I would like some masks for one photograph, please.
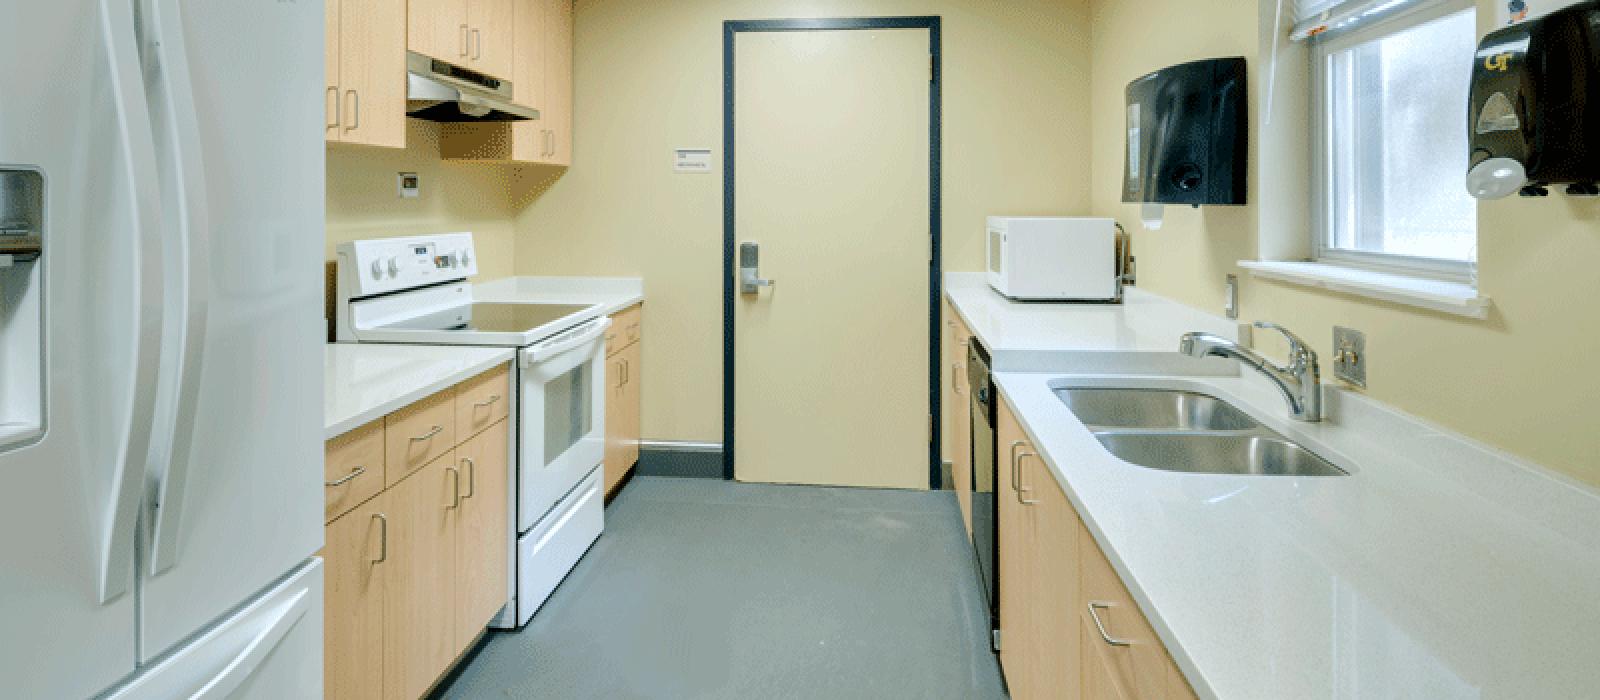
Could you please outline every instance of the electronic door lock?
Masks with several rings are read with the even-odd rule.
[[[759,278],[759,260],[760,254],[759,243],[753,242],[742,242],[739,247],[739,277],[740,293],[749,295],[758,294],[762,287],[775,287],[775,280]]]

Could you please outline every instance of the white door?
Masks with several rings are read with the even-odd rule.
[[[94,694],[135,669],[134,539],[153,392],[160,268],[154,162],[138,73],[131,6],[102,8],[96,0],[59,0],[51,2],[9,2],[0,7],[0,65],[8,65],[0,107],[0,229],[27,227],[26,219],[41,219],[44,254],[35,262],[0,263],[0,570],[0,693],[21,698],[78,698]],[[24,212],[36,198],[42,218]]]
[[[323,8],[315,2],[217,2],[210,0],[141,0],[144,60],[150,78],[169,223],[167,257],[176,268],[164,278],[176,309],[164,327],[164,358],[151,495],[143,569],[141,658],[151,659],[265,589],[322,546],[322,267],[324,239]]]
[[[929,32],[925,29],[739,32],[735,48],[735,231],[738,241],[760,244],[760,277],[776,280],[775,286],[735,299],[734,443],[736,476],[739,480],[926,489],[929,485],[930,254],[929,177],[931,62]]]

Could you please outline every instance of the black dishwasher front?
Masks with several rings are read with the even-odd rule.
[[[997,466],[995,436],[995,410],[997,395],[991,382],[988,354],[974,338],[968,345],[967,374],[970,389],[972,490],[971,501],[972,539],[978,565],[988,604],[992,631],[999,631],[999,598],[997,557],[998,535],[995,493],[997,481]],[[998,634],[991,634],[992,642]]]

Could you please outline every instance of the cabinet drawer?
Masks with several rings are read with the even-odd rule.
[[[456,444],[455,389],[450,388],[385,416],[385,477],[387,485],[393,485],[416,469],[425,465],[446,452]]]
[[[1083,606],[1079,611],[1083,631],[1085,673],[1091,675],[1097,671],[1109,677],[1110,682],[1127,690],[1126,696],[1136,698],[1181,698],[1192,693],[1166,652],[1165,648],[1089,532],[1086,528],[1080,531]],[[1107,637],[1114,641],[1127,644],[1108,643]]]
[[[510,401],[509,365],[502,365],[457,385],[455,403],[456,433],[457,439],[465,439],[506,417]]]
[[[606,335],[606,349],[607,357],[616,353],[642,338],[642,304],[638,304],[611,315],[613,322]]]
[[[325,520],[330,521],[369,499],[384,488],[385,466],[384,421],[378,420],[325,442]]]

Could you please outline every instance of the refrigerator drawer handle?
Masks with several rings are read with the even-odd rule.
[[[420,436],[409,437],[409,440],[413,442],[419,442],[429,440],[441,433],[444,428],[440,425],[434,425],[428,432]]]
[[[361,466],[357,466],[347,475],[341,478],[331,481],[326,481],[324,486],[331,487],[335,487],[343,485],[366,473],[365,467]]]

